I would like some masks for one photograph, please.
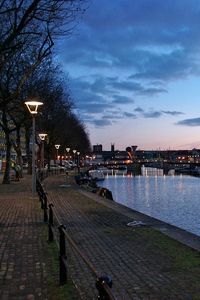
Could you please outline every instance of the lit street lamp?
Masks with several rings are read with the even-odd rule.
[[[60,145],[58,144],[56,144],[55,147],[57,151],[57,153],[56,162],[58,159],[58,151],[60,147]]]
[[[75,159],[75,155],[77,151],[78,150],[73,150],[74,156],[74,165],[76,163]]]
[[[42,142],[41,154],[40,163],[40,167],[43,168],[44,168],[44,142],[47,135],[48,134],[42,133],[41,134],[40,132],[39,137]]]
[[[77,163],[78,173],[80,173],[80,152],[77,152]]]
[[[67,154],[67,160],[68,158],[68,157],[70,149],[69,147],[66,148]]]
[[[35,116],[37,113],[38,107],[43,104],[42,102],[34,101],[29,101],[25,102],[25,104],[27,107],[32,116],[32,196],[34,197],[36,190],[36,178],[35,161]]]

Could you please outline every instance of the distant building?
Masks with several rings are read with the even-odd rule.
[[[115,145],[113,144],[111,144],[111,149],[107,151],[103,151],[103,148],[101,144],[99,146],[99,144],[97,145],[93,145],[93,149],[92,158],[91,164],[113,164],[118,163],[118,164],[122,163],[122,164],[127,162],[130,159],[128,154],[127,151],[123,151],[115,150]]]
[[[133,161],[136,162],[144,162],[148,163],[153,162],[162,162],[185,163],[200,163],[200,149],[184,150],[137,150],[137,146],[128,146],[125,151],[115,150],[114,144],[111,144],[111,148],[110,151],[103,151],[102,145],[93,145],[93,158],[92,160],[94,164],[100,164],[102,163],[107,164],[112,164],[129,163]]]
[[[96,144],[98,145],[93,145],[93,153],[101,153],[102,151],[102,145],[100,144]]]

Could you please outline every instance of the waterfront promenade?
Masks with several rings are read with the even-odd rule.
[[[44,249],[46,241],[43,236],[45,225],[42,221],[42,215],[39,209],[37,198],[32,199],[31,194],[31,178],[27,176],[24,178],[19,181],[21,182],[13,182],[9,185],[0,185],[0,235],[1,239],[0,254],[1,269],[0,270],[0,300],[19,299],[25,299],[29,300],[40,299],[46,299],[47,290],[46,287],[46,272],[43,247]]]
[[[43,184],[47,192],[48,202],[54,204],[54,209],[62,224],[66,225],[66,232],[91,265],[85,264],[80,256],[75,250],[69,239],[66,244],[69,270],[69,274],[78,290],[78,295],[73,296],[73,291],[67,299],[97,299],[97,292],[95,286],[94,270],[100,275],[106,274],[112,277],[113,283],[112,290],[117,300],[140,299],[168,300],[183,299],[200,299],[200,258],[199,253],[177,242],[154,230],[152,226],[162,229],[162,224],[154,220],[146,219],[147,226],[134,228],[126,226],[130,221],[142,219],[142,215],[138,214],[115,203],[87,192],[74,184],[70,177],[66,179],[66,175],[62,174],[46,178]],[[31,197],[31,179],[27,176],[18,182],[14,182],[9,186],[0,186],[0,218],[1,236],[0,259],[1,263],[0,280],[0,300],[10,300],[61,299],[55,292],[58,287],[58,274],[53,274],[55,281],[54,286],[50,285],[49,273],[50,253],[48,249],[46,224],[44,222],[38,199]],[[54,294],[51,293],[54,287]]]

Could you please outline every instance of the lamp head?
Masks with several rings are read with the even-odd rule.
[[[56,144],[55,147],[57,150],[61,147],[60,146],[59,144]]]
[[[26,102],[25,103],[25,104],[27,107],[30,113],[33,115],[37,114],[38,107],[41,105],[43,105],[43,104],[42,102],[34,101],[28,101]]]
[[[74,155],[75,154],[77,150],[73,150]]]
[[[44,141],[47,135],[48,134],[42,133],[41,134],[40,132],[39,137],[42,141]]]
[[[66,151],[69,152],[70,150],[69,146],[67,149],[66,147]]]

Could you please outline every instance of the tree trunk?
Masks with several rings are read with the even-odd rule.
[[[20,129],[18,126],[16,133],[16,155],[17,153],[16,163],[20,166],[19,177],[22,178],[23,178],[23,162],[22,158],[21,145],[20,130]]]
[[[30,128],[25,128],[25,132],[26,146],[26,153],[28,165],[27,174],[30,174],[28,175],[32,174],[32,160],[30,148]]]
[[[10,132],[6,131],[5,133],[6,145],[6,166],[4,174],[2,183],[5,184],[10,184],[10,173],[11,157],[11,147],[12,145],[10,139]]]

